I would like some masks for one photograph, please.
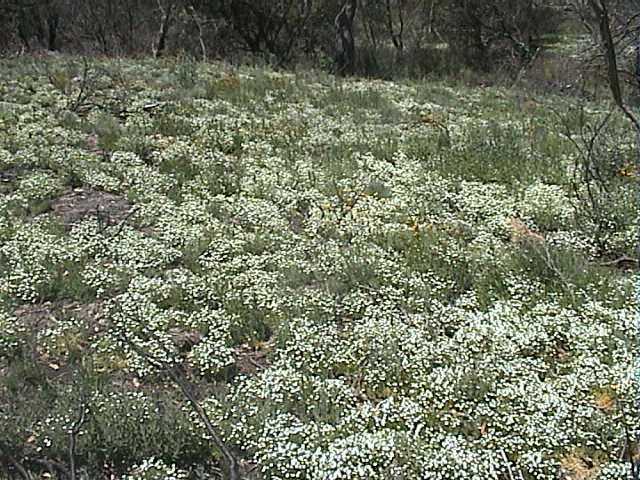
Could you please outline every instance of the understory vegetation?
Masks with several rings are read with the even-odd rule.
[[[638,368],[635,291],[638,212],[633,138],[624,118],[604,103],[550,95],[533,97],[515,89],[468,87],[439,82],[341,79],[314,70],[292,73],[183,59],[91,61],[62,56],[58,58],[24,58],[0,61],[0,464],[9,478],[206,479],[222,476],[223,453],[164,366],[181,377],[238,463],[241,477],[255,479],[623,479],[639,454],[634,369]]]

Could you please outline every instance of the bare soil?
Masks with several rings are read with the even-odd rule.
[[[65,228],[69,229],[75,224],[87,218],[94,217],[98,217],[108,225],[115,225],[126,220],[131,211],[132,205],[126,200],[120,196],[109,193],[88,188],[76,188],[66,192],[52,202],[51,207],[54,213],[60,217]]]

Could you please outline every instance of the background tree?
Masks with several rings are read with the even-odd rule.
[[[252,54],[262,56],[273,56],[280,65],[286,63],[294,57],[300,44],[301,37],[313,13],[313,0],[282,0],[272,1],[264,0],[252,1],[238,0],[222,1],[219,12],[230,25],[235,37],[237,47]]]
[[[531,60],[542,43],[542,36],[558,29],[561,19],[553,10],[553,6],[546,2],[531,0],[492,0],[488,1],[478,0],[450,0],[446,7],[442,6],[439,12],[443,26],[442,33],[445,40],[449,45],[453,54],[459,56],[466,64],[487,70],[504,61],[510,61],[518,66]],[[433,18],[429,21],[434,22]]]
[[[158,0],[157,2],[160,13],[160,24],[158,32],[157,39],[154,44],[153,53],[155,58],[159,58],[165,51],[169,30],[174,19],[175,11],[178,7],[177,1],[170,0],[164,4],[162,0]]]
[[[355,50],[354,27],[354,21],[358,5],[358,0],[345,0],[335,19],[336,37],[336,63],[337,73],[342,75],[354,73],[355,64]]]
[[[232,61],[259,57],[282,67],[301,61],[327,67],[342,75],[357,74],[390,77],[400,74],[421,75],[441,70],[443,66],[469,67],[488,71],[529,62],[539,47],[543,36],[557,29],[558,22],[548,20],[559,16],[550,14],[552,2],[536,0],[197,0],[43,0],[0,0],[0,51],[12,52],[42,49],[88,54],[117,55],[151,54],[157,56],[185,53],[204,59],[225,58]]]
[[[6,1],[0,4],[0,11],[4,16],[9,28],[13,30],[23,49],[29,51],[36,46],[50,50],[58,50],[58,36],[61,20],[62,2],[57,0],[46,0],[39,2],[28,0],[19,0],[14,2]]]

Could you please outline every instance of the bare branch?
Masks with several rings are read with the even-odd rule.
[[[169,377],[178,387],[204,425],[216,448],[222,455],[223,459],[223,463],[227,472],[229,480],[241,480],[238,462],[234,455],[224,442],[221,435],[210,420],[206,412],[200,404],[193,393],[193,388],[185,378],[184,373],[177,365],[170,365],[158,359],[125,336],[121,334],[121,339],[136,353],[146,361],[150,365],[157,369],[166,373]]]
[[[606,0],[588,0],[592,10],[598,19],[601,45],[603,49],[607,65],[608,81],[611,92],[615,103],[618,107],[631,122],[639,135],[640,133],[640,121],[631,111],[625,103],[622,95],[622,91],[620,83],[615,44],[612,36],[610,23],[611,23],[610,15],[608,9],[608,5]],[[637,45],[636,54],[640,62],[640,45]],[[639,79],[640,77],[640,66],[637,66]]]
[[[32,477],[22,465],[9,453],[9,449],[5,446],[1,440],[0,443],[0,453],[5,457],[8,462],[18,473],[24,480],[32,480]]]
[[[168,33],[173,17],[173,12],[175,5],[175,1],[170,1],[166,9],[162,6],[162,0],[158,0],[158,6],[161,13],[161,22],[156,43],[153,49],[153,54],[155,58],[159,58],[163,54],[166,44]]]
[[[70,480],[76,480],[76,463],[75,458],[77,437],[80,432],[81,428],[85,421],[86,417],[87,405],[85,399],[83,398],[80,403],[80,411],[78,417],[72,426],[69,435],[69,472]]]

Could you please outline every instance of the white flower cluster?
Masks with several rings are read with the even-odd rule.
[[[40,171],[36,171],[20,180],[17,186],[16,192],[9,199],[24,207],[28,207],[29,203],[33,201],[40,201],[50,199],[62,191],[62,184],[61,179],[49,173]]]
[[[16,318],[0,311],[0,359],[7,358],[22,344],[21,334],[25,327],[18,322]]]
[[[557,185],[550,185],[539,181],[528,186],[524,192],[520,209],[524,217],[532,219],[535,223],[536,227],[546,230],[561,230],[565,225],[569,225],[574,215],[574,211],[571,200],[567,192],[561,187]]]
[[[147,359],[140,356],[127,342],[133,342],[139,348],[143,348],[153,361],[159,361],[169,365],[181,362],[186,359],[202,374],[214,375],[233,362],[230,333],[230,317],[223,312],[206,306],[185,310],[166,306],[171,300],[182,297],[189,303],[189,288],[183,288],[180,274],[168,279],[152,278],[137,276],[132,279],[127,290],[113,299],[109,304],[109,317],[113,323],[113,345],[103,345],[103,354],[107,354],[115,346],[120,346],[128,352],[128,367],[142,376],[151,370]],[[186,357],[179,350],[187,348]]]
[[[130,469],[129,473],[120,478],[120,480],[185,480],[189,478],[189,474],[187,471],[179,469],[174,465],[168,465],[160,459],[150,458],[145,460],[140,464],[135,466]]]
[[[52,232],[50,227],[44,222],[24,223],[16,225],[16,230],[10,239],[0,244],[0,255],[6,263],[6,269],[2,280],[0,293],[28,302],[35,301],[43,289],[54,280],[60,268],[64,268],[64,263],[77,261],[81,255],[74,247],[58,234]]]
[[[638,277],[595,265],[601,246],[592,237],[594,225],[577,221],[568,186],[572,156],[548,118],[523,118],[507,91],[499,89],[466,90],[444,86],[325,78],[323,82],[241,68],[227,79],[216,64],[194,68],[194,89],[179,93],[168,87],[179,73],[122,62],[123,71],[138,76],[128,94],[130,114],[122,123],[91,113],[83,124],[69,115],[58,119],[49,107],[65,100],[48,86],[32,97],[16,82],[10,94],[36,108],[16,108],[0,143],[0,168],[9,193],[0,200],[0,357],[20,344],[21,331],[11,310],[16,304],[73,295],[72,282],[105,304],[103,330],[84,347],[102,373],[120,371],[143,378],[154,371],[140,349],[157,362],[184,365],[207,381],[224,383],[204,404],[228,443],[256,464],[264,479],[556,479],[575,451],[593,456],[601,479],[621,478],[620,442],[624,435],[621,415],[638,420],[632,408],[634,358],[638,358],[633,287]],[[24,213],[28,206],[62,194],[69,179],[118,195],[136,208],[126,219],[102,209],[63,232],[56,212]],[[616,252],[630,252],[638,227],[627,191],[605,243]],[[37,337],[39,351],[65,357],[64,347],[87,325],[76,320],[60,321]],[[185,479],[185,471],[151,458],[123,478]],[[145,421],[158,413],[135,390],[125,399],[140,409],[134,418]],[[125,404],[123,398],[107,394],[95,397],[92,407],[107,413]],[[527,136],[529,129],[552,144],[539,146]],[[38,436],[47,439],[47,424],[42,423]]]

